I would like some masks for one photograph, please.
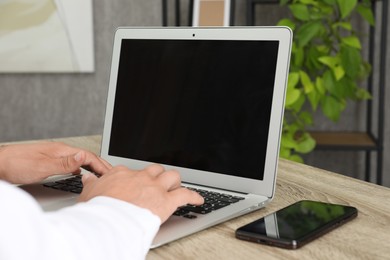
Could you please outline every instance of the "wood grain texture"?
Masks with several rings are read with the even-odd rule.
[[[229,221],[150,251],[147,256],[147,260],[162,259],[333,259],[390,259],[390,189],[327,171],[281,159],[279,165],[275,199],[265,208],[238,218]],[[355,206],[359,210],[358,217],[350,222],[297,250],[288,250],[239,240],[234,237],[234,233],[237,228],[297,201],[307,199]],[[98,154],[100,149],[100,136],[66,138],[57,140],[92,151]]]
[[[265,208],[258,211],[238,218],[219,225],[167,245],[150,251],[146,259],[171,259],[174,255],[179,259],[390,259],[390,189],[330,172],[280,159],[276,193],[274,200]],[[359,212],[358,217],[352,221],[297,250],[287,250],[238,240],[234,238],[234,233],[237,228],[297,201],[307,199],[356,206]]]

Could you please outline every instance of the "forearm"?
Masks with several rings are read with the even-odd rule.
[[[42,212],[37,203],[27,194],[0,181],[0,205],[2,209],[2,220],[0,224],[0,259],[74,259],[143,259],[160,224],[160,219],[148,211],[124,202],[106,197],[98,197],[86,203],[82,203],[56,212],[48,213]]]
[[[148,251],[151,243],[158,230],[160,223],[160,219],[149,211],[132,205],[122,201],[106,197],[97,197],[86,203],[81,203],[73,207],[65,208],[57,212],[51,213],[48,216],[49,221],[54,224],[64,238],[72,240],[71,246],[78,256],[84,255],[79,259],[89,259],[91,255],[90,251],[92,250],[96,256],[92,259],[143,259]],[[88,246],[91,250],[85,250]]]

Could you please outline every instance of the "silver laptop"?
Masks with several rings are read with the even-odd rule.
[[[158,163],[180,172],[184,186],[197,190],[203,195],[211,196],[204,207],[185,206],[181,208],[162,225],[151,246],[157,247],[232,218],[245,214],[263,207],[272,200],[275,192],[275,185],[292,36],[292,32],[287,27],[264,27],[180,28],[119,28],[115,34],[110,78],[101,152],[101,156],[113,165],[125,165],[134,169],[141,169],[153,163]],[[74,198],[70,200],[63,197],[58,189],[49,189],[52,194],[39,199],[45,210],[51,210],[74,203]],[[52,196],[56,196],[60,203],[52,203]]]

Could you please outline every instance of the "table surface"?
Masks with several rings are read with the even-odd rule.
[[[313,167],[280,159],[279,164],[275,198],[267,207],[257,211],[226,222],[152,250],[147,254],[147,259],[279,259],[283,258],[288,259],[390,259],[390,189],[384,187]],[[282,249],[239,240],[234,237],[234,233],[237,228],[297,201],[304,199],[314,200],[355,206],[359,212],[357,218],[321,237],[299,249],[295,250]],[[100,148],[101,136],[89,136],[54,139],[71,145],[83,148],[99,154]]]

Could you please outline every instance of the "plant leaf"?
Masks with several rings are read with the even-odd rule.
[[[326,45],[318,45],[314,47],[316,48],[318,52],[322,54],[322,56],[328,53],[329,53],[330,49],[330,47]]]
[[[345,100],[347,98],[357,99],[355,94],[357,87],[355,80],[353,80],[349,77],[345,77],[338,81],[336,82],[334,92],[331,93],[336,97],[341,100]]]
[[[315,111],[316,111],[321,98],[321,94],[320,96],[316,90],[315,92],[315,88],[314,90],[307,94],[308,98],[309,101],[314,112]]]
[[[297,85],[299,81],[299,73],[293,72],[289,74],[288,80],[287,91],[286,96],[285,107],[289,107],[296,102],[299,98],[301,94],[301,91],[297,89],[296,88]]]
[[[301,82],[304,88],[304,91],[306,94],[312,92],[314,88],[314,86],[310,78],[306,72],[302,70],[300,70],[299,73]]]
[[[288,76],[288,86],[287,84],[288,89],[292,89],[295,88],[299,81],[299,73],[295,72],[290,72]]]
[[[308,21],[310,17],[309,9],[308,9],[307,5],[297,3],[299,4],[291,4],[289,5],[289,9],[290,9],[294,17],[299,20],[304,21]]]
[[[326,70],[323,75],[323,84],[326,90],[327,90],[331,93],[333,93],[336,86],[336,82],[334,78],[333,74],[330,70]]]
[[[276,24],[279,26],[286,26],[290,28],[291,30],[295,30],[296,26],[294,22],[291,20],[286,18],[281,20]]]
[[[334,97],[330,96],[325,96],[321,103],[323,114],[331,120],[335,122],[338,121],[342,110],[343,110],[343,106],[341,105],[339,101],[337,101]]]
[[[294,154],[290,156],[288,157],[290,158],[286,158],[286,159],[299,163],[304,163],[304,162],[301,156],[297,155],[298,154]]]
[[[342,20],[343,19],[350,15],[350,14],[355,7],[357,3],[357,0],[337,0],[337,4],[338,4],[341,15]]]
[[[323,2],[329,5],[334,5],[336,2],[336,0],[323,0]]]
[[[280,147],[279,155],[281,158],[288,159],[290,157],[291,153],[291,149],[287,148],[284,148],[283,146],[283,142],[282,140]]]
[[[295,149],[297,152],[302,153],[308,153],[312,151],[315,147],[316,143],[314,139],[311,137],[309,133],[304,133],[301,137]]]
[[[351,23],[347,22],[337,22],[333,24],[332,27],[332,28],[336,29],[334,28],[340,27],[345,29],[349,31],[353,30],[352,29],[352,27]]]
[[[295,89],[288,89],[286,95],[286,97],[285,106],[288,107],[295,103],[299,98],[301,94],[301,92],[299,90]]]
[[[309,43],[314,37],[318,35],[321,30],[322,26],[323,25],[319,22],[309,22],[305,24],[298,30],[297,34],[298,44],[299,47],[303,47]]]
[[[357,98],[361,100],[372,99],[372,96],[367,90],[360,88],[356,91],[356,94]]]
[[[323,56],[317,59],[319,60],[319,61],[326,65],[332,70],[336,80],[340,80],[345,74],[344,68],[341,66],[340,62],[340,58],[338,57],[327,56]]]
[[[358,4],[357,8],[357,12],[372,26],[375,26],[375,19],[372,11],[371,8],[366,6],[362,4]]]
[[[318,0],[300,0],[300,2],[306,5],[309,5],[318,6]]]
[[[372,71],[372,65],[367,62],[363,60],[361,64],[360,65],[360,69],[358,77],[359,80],[363,80],[367,78]]]
[[[292,110],[296,112],[297,112],[301,111],[302,107],[305,103],[306,98],[305,95],[300,95],[297,101],[288,107],[287,108]]]
[[[349,37],[345,37],[341,39],[342,43],[343,43],[349,46],[353,47],[357,49],[361,49],[361,44],[359,38],[358,38],[355,36],[347,36]]]
[[[338,64],[339,60],[338,58],[330,56],[321,56],[323,57],[319,57],[318,60],[322,63],[326,65],[330,68],[332,69]]]
[[[298,67],[302,67],[302,65],[304,61],[304,49],[299,47],[297,47],[294,53],[295,54],[294,57],[294,65]]]
[[[318,58],[324,55],[315,45],[310,45],[306,55],[306,61],[305,66],[311,71],[317,71],[322,69],[323,64],[319,62]]]
[[[317,77],[315,83],[315,90],[308,94],[308,98],[312,107],[313,110],[316,111],[319,103],[322,97],[325,95],[326,91],[326,90],[323,84],[323,80],[321,77]]]
[[[357,78],[359,74],[360,70],[361,58],[360,52],[356,49],[348,46],[342,46],[340,51],[341,55],[340,54],[341,59],[341,63],[343,67],[345,70],[346,74],[352,78]]]
[[[307,125],[312,125],[313,123],[313,119],[312,114],[306,111],[303,111],[299,116],[300,120],[301,120]]]
[[[345,73],[345,72],[344,68],[340,65],[339,64],[337,65],[333,68],[333,72],[337,81],[338,81],[344,77]]]
[[[316,79],[315,86],[320,95],[324,95],[326,92],[326,88],[324,87],[323,78],[321,77],[317,77]]]
[[[293,137],[293,134],[289,132],[287,134],[283,134],[281,139],[281,143],[283,146],[283,147],[292,149],[295,148],[296,144],[296,142]]]

